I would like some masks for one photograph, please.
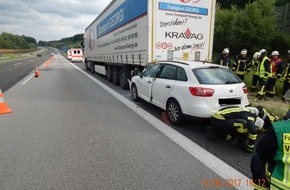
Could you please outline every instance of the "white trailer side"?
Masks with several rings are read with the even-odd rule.
[[[114,85],[120,83],[122,88],[127,88],[127,80],[130,76],[131,71],[137,68],[143,68],[147,66],[149,62],[153,62],[161,60],[202,60],[211,61],[212,54],[215,8],[216,1],[198,0],[113,0],[105,9],[86,29],[84,37],[85,41],[85,58],[86,68],[99,73],[107,75],[108,80],[113,81]]]

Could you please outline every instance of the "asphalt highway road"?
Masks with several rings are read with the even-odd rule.
[[[18,60],[7,62],[0,63],[0,87],[3,92],[4,92],[14,85],[20,80],[26,76],[38,65],[38,66],[48,59],[50,55],[49,54],[45,54],[41,57],[35,57]]]
[[[237,149],[232,142],[219,141],[214,144],[206,139],[204,123],[189,121],[179,128],[167,125],[160,121],[162,110],[142,101],[136,105],[130,101],[130,93],[106,81],[103,76],[86,72],[83,63],[72,64],[57,54],[55,60],[48,68],[40,66],[40,77],[36,78],[27,76],[18,78],[18,83],[9,83],[4,95],[5,100],[13,112],[8,114],[0,115],[0,165],[0,189],[122,189],[235,189],[226,186],[225,180],[232,180],[236,189],[251,189],[249,177],[250,177],[249,166],[251,155]]]

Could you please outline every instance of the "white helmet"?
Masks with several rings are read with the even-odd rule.
[[[272,56],[279,56],[279,52],[277,51],[273,51],[271,55]]]
[[[247,50],[246,49],[242,49],[240,54],[247,54]]]
[[[225,48],[222,52],[222,54],[229,54],[229,48]]]
[[[250,112],[256,116],[258,116],[259,112],[259,110],[255,107],[246,107]]]
[[[259,52],[255,52],[253,56],[253,59],[256,60],[260,57],[261,53]]]
[[[255,125],[259,131],[260,130],[263,128],[264,124],[265,123],[263,119],[259,117],[257,117],[255,121]]]
[[[262,49],[259,51],[262,55],[262,53],[266,53],[268,52],[264,49]]]
[[[288,54],[290,54],[290,50],[288,50]]]

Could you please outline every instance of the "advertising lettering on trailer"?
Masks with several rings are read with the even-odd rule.
[[[204,60],[211,61],[212,56],[214,12],[214,6],[212,1],[201,0],[197,1],[189,0],[178,0],[174,1],[166,0],[157,0],[155,4],[158,9],[155,14],[155,23],[156,37],[155,46],[156,50],[153,56],[158,60],[167,59],[169,51],[172,51],[173,60]]]

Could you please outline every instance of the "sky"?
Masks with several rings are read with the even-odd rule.
[[[38,41],[46,41],[59,40],[63,38],[71,37],[77,34],[84,33],[87,26],[94,21],[94,20],[111,1],[112,0],[0,0],[0,33],[6,32],[18,35],[23,35],[35,38]]]

